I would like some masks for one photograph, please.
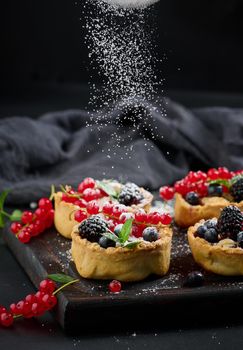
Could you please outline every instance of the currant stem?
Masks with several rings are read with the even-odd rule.
[[[11,215],[6,212],[5,211],[1,209],[0,212],[1,214],[9,218],[11,218]]]
[[[13,315],[13,318],[16,319],[24,316],[21,314],[19,315]]]
[[[63,289],[69,285],[71,285],[72,284],[81,281],[78,279],[74,280],[73,280],[65,284],[57,289],[53,294],[54,295],[55,295]]]

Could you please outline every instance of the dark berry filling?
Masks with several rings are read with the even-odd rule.
[[[199,195],[195,192],[190,192],[186,194],[185,199],[190,205],[198,205],[200,204],[200,200]]]

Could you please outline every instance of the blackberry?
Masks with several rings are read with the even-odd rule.
[[[127,206],[135,205],[137,204],[144,198],[141,192],[140,193],[140,189],[136,184],[132,183],[127,183],[127,184],[123,186],[119,195],[118,202]]]
[[[78,229],[81,238],[85,238],[91,242],[98,242],[101,237],[103,233],[107,232],[108,227],[108,223],[104,220],[98,215],[94,215],[92,216],[91,216],[80,224]]]
[[[239,202],[243,200],[243,178],[240,178],[240,179],[233,183],[233,184],[230,188],[230,193],[236,202]]]
[[[235,240],[237,239],[237,234],[241,231],[242,227],[243,220],[243,216],[239,208],[235,207],[237,206],[232,206],[225,207],[222,211],[217,224],[216,228],[220,238],[221,239],[229,238]]]

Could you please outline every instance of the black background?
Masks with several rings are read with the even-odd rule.
[[[237,92],[241,91],[243,74],[243,52],[242,45],[243,23],[242,19],[243,7],[243,0],[184,0],[162,0],[155,7],[154,11],[153,24],[158,26],[158,44],[161,58],[166,53],[167,59],[162,65],[160,71],[162,76],[166,79],[165,89],[180,89]],[[83,8],[85,2],[81,0],[44,0],[40,1],[26,0],[1,1],[0,15],[1,50],[1,58],[0,71],[2,94],[10,95],[26,86],[34,86],[38,83],[48,83],[60,85],[70,83],[85,83],[89,80],[88,63],[88,55],[84,39],[84,31],[82,27],[85,23]]]

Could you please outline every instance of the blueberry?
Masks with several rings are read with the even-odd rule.
[[[243,231],[240,231],[237,235],[237,241],[240,247],[243,248]]]
[[[203,285],[204,281],[204,275],[199,271],[195,271],[188,273],[188,274],[185,280],[184,285],[184,286],[191,287],[198,287]]]
[[[217,184],[212,184],[208,186],[208,195],[211,196],[220,196],[218,197],[222,196],[223,192],[223,189],[221,185]]]
[[[116,226],[114,230],[114,234],[118,236],[120,233],[122,229],[123,225],[124,224],[120,224]]]
[[[195,192],[191,192],[187,193],[185,198],[188,203],[192,205],[196,205],[200,204],[200,200],[198,194]]]
[[[218,242],[218,234],[215,228],[211,228],[207,230],[204,235],[204,239],[210,243],[214,243]]]
[[[210,219],[212,220],[207,220],[204,225],[209,229],[212,228],[216,228],[217,222],[217,220],[215,219]]]
[[[116,242],[104,236],[102,236],[99,240],[99,244],[101,247],[106,249],[110,247],[114,247],[116,246]]]
[[[204,238],[205,234],[206,230],[207,232],[207,227],[204,225],[200,225],[202,226],[199,226],[196,232],[196,235],[201,238]]]
[[[159,235],[157,229],[153,227],[148,227],[143,230],[143,239],[146,241],[152,242],[157,240],[159,239]]]

